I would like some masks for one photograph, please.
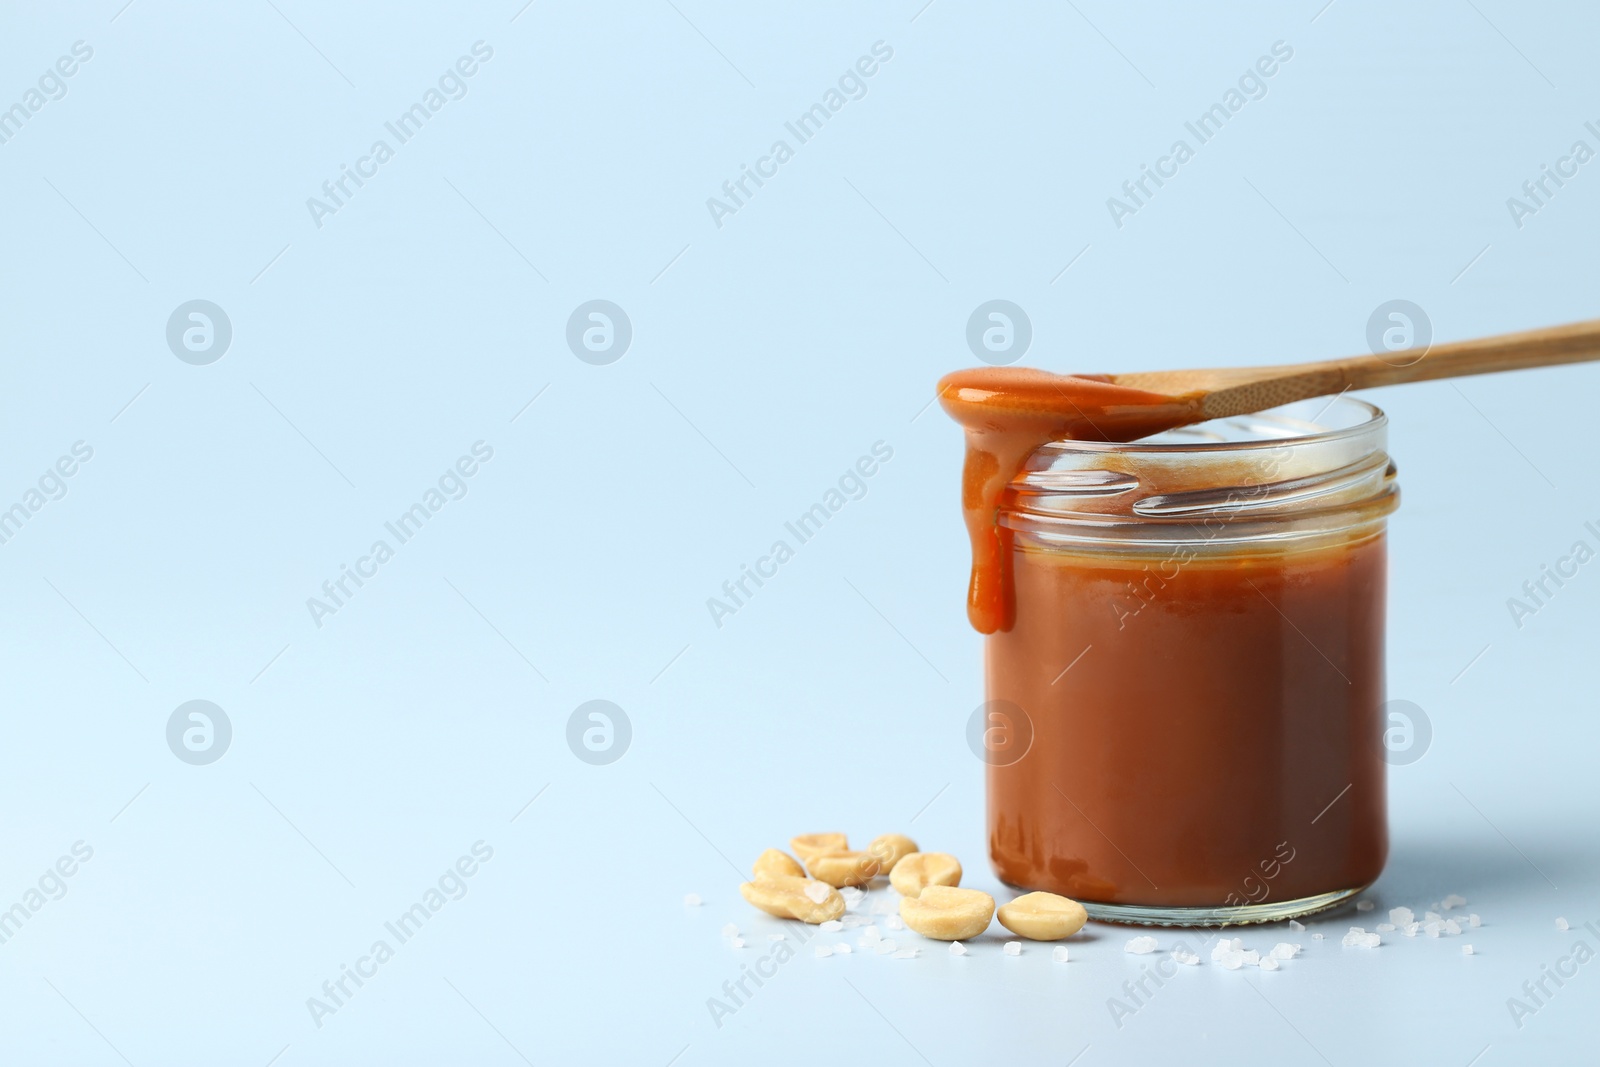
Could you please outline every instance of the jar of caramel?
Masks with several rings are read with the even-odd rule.
[[[1005,883],[1072,896],[1101,920],[1173,926],[1275,921],[1332,907],[1367,888],[1381,872],[1387,853],[1384,755],[1386,519],[1399,500],[1382,411],[1362,401],[1338,397],[1182,428],[1130,443],[1066,440],[1038,449],[1002,495],[997,521],[1015,610],[1009,626],[986,637],[988,828],[992,864]]]

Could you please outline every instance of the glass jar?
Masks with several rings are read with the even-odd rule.
[[[1184,428],[1132,443],[1061,441],[1038,450],[1002,498],[999,521],[1015,584],[1015,624],[986,638],[986,719],[999,743],[987,748],[990,858],[1000,878],[1015,887],[1069,895],[1098,919],[1164,926],[1276,921],[1332,907],[1367,888],[1381,872],[1387,853],[1384,749],[1386,520],[1399,501],[1382,412],[1365,402],[1337,397]]]

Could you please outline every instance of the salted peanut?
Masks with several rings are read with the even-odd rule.
[[[958,886],[963,872],[961,865],[957,859],[949,854],[913,852],[900,859],[890,873],[891,886],[905,897],[917,897],[927,886]]]
[[[916,843],[905,835],[891,833],[881,835],[873,840],[866,848],[879,862],[878,870],[874,874],[887,876],[902,858],[918,851]]]
[[[910,929],[929,938],[948,941],[966,940],[981,934],[987,929],[995,913],[995,900],[983,891],[939,885],[929,885],[916,897],[907,896],[901,901],[900,916]]]
[[[764,874],[797,877],[804,877],[805,872],[802,866],[793,858],[780,850],[768,849],[759,855],[753,866],[753,874],[758,877]]]
[[[807,859],[806,866],[812,877],[833,887],[858,886],[866,883],[877,874],[880,868],[879,860],[870,853],[844,850],[814,854]]]
[[[998,919],[1005,928],[1023,937],[1038,941],[1051,941],[1063,939],[1079,931],[1087,921],[1087,912],[1081,904],[1068,898],[1047,892],[1030,892],[998,907]]]
[[[841,917],[845,910],[844,900],[837,890],[820,882],[797,876],[761,874],[754,881],[740,884],[741,895],[755,907],[776,917],[797,919],[808,924],[818,924]]]
[[[808,863],[812,856],[824,852],[844,851],[848,849],[847,836],[842,833],[816,833],[794,836],[790,842],[792,851],[800,858],[801,862]]]

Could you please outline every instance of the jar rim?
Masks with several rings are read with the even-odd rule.
[[[1288,444],[1297,445],[1331,442],[1385,430],[1389,421],[1384,411],[1368,401],[1338,394],[1309,422],[1281,414],[1287,409],[1312,402],[1302,400],[1256,412],[1201,422],[1131,442],[1110,442],[1076,439],[1049,442],[1038,449],[1034,457],[1067,450],[1083,453],[1180,455],[1186,453],[1207,454],[1236,452]],[[1312,428],[1310,432],[1290,433],[1237,440],[1162,441],[1158,439],[1173,434],[1193,433],[1207,427],[1238,423],[1242,420],[1274,420],[1284,425],[1297,422]],[[1315,421],[1336,408],[1362,413],[1366,416],[1347,425],[1327,429],[1317,428]]]

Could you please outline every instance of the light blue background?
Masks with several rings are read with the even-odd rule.
[[[1426,758],[1392,773],[1393,855],[1368,917],[1337,916],[1278,974],[1189,968],[1119,1030],[1105,1003],[1139,969],[1121,928],[1094,927],[1063,968],[1036,945],[1008,960],[991,934],[965,959],[797,958],[719,1029],[705,1006],[777,928],[738,900],[736,868],[796,831],[902,832],[966,858],[970,884],[997,889],[983,859],[982,778],[962,731],[980,697],[979,638],[965,625],[958,430],[927,403],[938,374],[969,363],[965,319],[982,300],[1016,300],[1034,324],[1027,364],[1089,372],[1287,361],[1363,352],[1368,314],[1392,297],[1420,303],[1441,341],[1593,317],[1600,163],[1591,163],[1519,230],[1505,202],[1600,119],[1595,15],[1580,5],[1481,1],[1183,4],[562,2],[336,7],[286,0],[217,4],[8,5],[0,35],[0,107],[14,103],[78,39],[94,56],[0,151],[6,229],[0,243],[0,506],[9,506],[78,439],[95,455],[0,551],[6,689],[0,908],[82,839],[95,854],[0,952],[0,1061],[23,1064],[677,1063],[808,1062],[832,1054],[885,1063],[1041,1062],[1538,1063],[1591,1055],[1600,965],[1587,966],[1519,1030],[1505,1003],[1575,944],[1553,919],[1597,920],[1595,658],[1600,578],[1588,568],[1518,630],[1505,602],[1600,518],[1590,419],[1600,368],[1578,367],[1379,391],[1405,493],[1392,525],[1391,694],[1425,707],[1435,730]],[[1104,204],[1279,39],[1295,53],[1252,102],[1121,230]],[[720,630],[704,604],[880,439],[895,451],[870,485]],[[315,627],[304,604],[480,439],[495,458],[336,615]],[[305,1003],[479,839],[494,857],[339,1013],[314,1026]],[[480,39],[495,53],[453,100],[320,230],[304,205]],[[704,204],[881,39],[894,57],[738,214],[716,227]],[[1468,937],[1341,951],[1339,934],[1456,891],[1486,922]],[[595,297],[627,309],[635,340],[619,363],[591,367],[564,344],[568,314]],[[193,768],[166,748],[167,716],[191,698],[222,705],[235,735],[220,762]],[[225,308],[235,337],[219,363],[190,367],[166,347],[167,316],[197,297]],[[586,766],[564,742],[570,712],[597,697],[626,708],[634,739],[620,762]],[[717,932],[732,920],[752,942],[738,953]]]

